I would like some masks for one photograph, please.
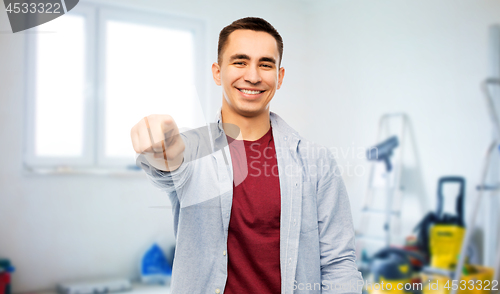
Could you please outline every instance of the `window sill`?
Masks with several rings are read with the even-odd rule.
[[[125,177],[145,177],[143,170],[135,166],[128,168],[110,168],[98,167],[92,168],[74,167],[70,167],[64,166],[49,168],[51,167],[36,167],[24,166],[21,174],[29,176],[36,175],[93,175],[102,176]]]

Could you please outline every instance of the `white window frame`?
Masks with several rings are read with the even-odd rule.
[[[25,119],[26,124],[24,154],[24,171],[28,173],[53,174],[67,173],[102,174],[142,174],[136,168],[132,158],[110,158],[105,156],[105,136],[104,132],[106,88],[105,73],[106,47],[106,20],[124,21],[132,23],[157,26],[189,31],[193,34],[195,58],[194,65],[195,85],[203,105],[207,107],[208,101],[206,95],[204,70],[206,45],[206,20],[164,13],[133,7],[106,5],[93,2],[80,3],[67,14],[74,15],[82,15],[86,20],[85,89],[83,155],[77,158],[71,157],[35,157],[35,115],[36,99],[35,95],[36,77],[36,33],[26,34],[26,67],[27,79]],[[44,30],[42,25],[42,29],[36,27],[32,30]]]

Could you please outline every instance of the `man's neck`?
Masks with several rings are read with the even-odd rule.
[[[236,139],[240,140],[253,141],[257,140],[266,134],[269,130],[271,126],[270,121],[270,112],[268,111],[263,112],[263,113],[253,117],[245,117],[226,110],[223,107],[221,111],[222,121],[225,124],[232,124],[238,126],[240,134]],[[233,137],[230,133],[229,135]]]

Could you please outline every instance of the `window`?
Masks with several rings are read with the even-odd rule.
[[[202,77],[204,29],[204,21],[169,15],[141,12],[113,7],[81,3],[67,14],[35,28],[38,33],[28,34],[27,67],[28,76],[25,159],[25,167],[30,170],[48,172],[68,171],[103,172],[135,169],[135,155],[130,138],[130,128],[148,114],[171,114],[180,128],[195,128],[205,124],[202,108],[202,97],[197,94],[204,93]]]

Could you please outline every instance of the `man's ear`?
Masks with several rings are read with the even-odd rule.
[[[285,73],[285,70],[282,66],[279,70],[278,80],[278,84],[277,89],[280,89],[281,85],[282,84]]]
[[[219,67],[218,63],[214,62],[212,65],[212,70],[213,78],[216,84],[219,86],[221,85],[220,72],[220,65]]]

